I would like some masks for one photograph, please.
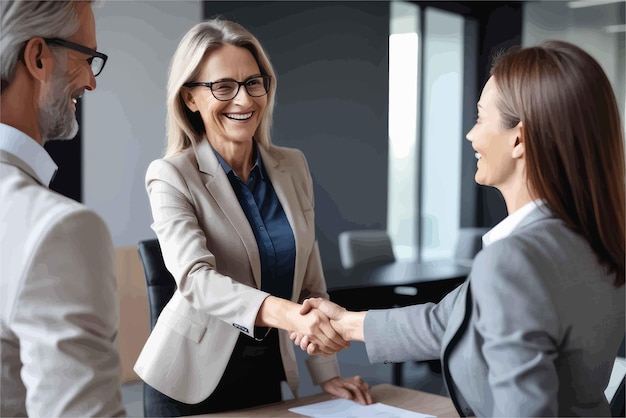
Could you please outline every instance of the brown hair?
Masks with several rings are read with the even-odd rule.
[[[538,46],[512,49],[494,59],[491,74],[494,78],[500,97],[499,107],[505,128],[511,128],[521,121],[524,137],[527,177],[535,198],[545,199],[549,208],[572,229],[586,239],[602,264],[615,274],[614,286],[621,287],[625,279],[625,168],[623,135],[618,106],[610,82],[598,62],[579,47],[563,41],[546,41]]]

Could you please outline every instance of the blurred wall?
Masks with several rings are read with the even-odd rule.
[[[581,47],[599,62],[613,86],[622,115],[625,120],[626,95],[625,58],[626,33],[622,32],[610,33],[605,30],[606,26],[624,24],[626,6],[626,2],[618,2],[606,4],[600,3],[588,7],[574,8],[568,7],[568,2],[562,1],[529,1],[524,4],[523,44],[527,46],[536,44],[546,39],[557,39],[571,42]]]
[[[144,183],[145,172],[149,163],[162,155],[165,146],[166,84],[169,62],[181,37],[192,26],[201,20],[201,4],[199,0],[134,1],[105,1],[94,8],[98,49],[109,56],[106,66],[97,80],[97,89],[84,95],[82,100],[83,118],[82,126],[83,150],[83,202],[102,216],[110,229],[115,246],[136,245],[139,240],[154,236],[150,226],[152,219]]]
[[[268,53],[277,74],[278,88],[272,141],[279,145],[300,148],[306,155],[314,182],[317,236],[327,281],[331,285],[337,280],[340,264],[336,237],[341,231],[352,229],[386,228],[388,121],[388,60],[389,2],[332,1],[287,1],[267,2],[209,1],[205,3],[205,17],[219,15],[241,23],[258,38]]]
[[[165,143],[165,107],[167,72],[170,58],[184,33],[202,19],[204,6],[206,16],[220,15],[240,22],[259,38],[269,54],[277,72],[278,89],[273,138],[275,144],[300,148],[307,157],[314,180],[318,238],[324,266],[330,281],[340,267],[336,236],[344,229],[385,228],[386,214],[388,63],[389,4],[385,2],[203,2],[195,1],[112,1],[95,8],[98,48],[110,56],[106,68],[98,79],[98,89],[84,96],[84,164],[83,201],[105,218],[116,246],[135,245],[139,240],[154,236],[150,228],[151,215],[144,185],[145,170],[151,161],[161,156]]]

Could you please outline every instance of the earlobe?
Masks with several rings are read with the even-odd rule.
[[[33,77],[39,80],[44,80],[47,75],[44,67],[44,63],[46,60],[46,48],[44,48],[44,41],[40,38],[32,38],[26,43],[23,54],[24,65]]]
[[[516,126],[517,134],[515,139],[514,146],[512,153],[512,157],[518,159],[523,157],[525,149],[524,132],[522,122],[519,122]]]
[[[191,93],[188,89],[184,89],[181,94],[186,105],[188,107],[191,112],[197,112],[198,108],[196,104],[192,94]]]
[[[512,157],[518,159],[523,157],[524,153],[524,142],[520,141],[520,140],[519,136],[516,140],[516,142],[512,152]]]

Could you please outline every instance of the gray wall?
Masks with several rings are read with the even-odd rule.
[[[624,124],[626,125],[625,109],[626,105],[625,56],[626,37],[624,32],[608,33],[603,28],[608,25],[624,24],[625,3],[598,4],[594,6],[581,8],[569,8],[566,2],[542,1],[532,1],[524,4],[523,45],[534,45],[546,39],[558,39],[574,43],[584,49],[599,62],[611,82],[619,104]]]
[[[149,163],[162,155],[165,144],[165,106],[167,71],[170,59],[180,39],[189,28],[201,20],[201,5],[198,0],[188,1],[106,1],[94,8],[98,49],[109,55],[106,66],[97,80],[97,90],[84,94],[82,131],[83,145],[83,202],[103,217],[109,228],[116,246],[135,246],[139,240],[155,236],[149,226],[152,220],[144,184],[144,176]]]
[[[268,52],[277,72],[278,89],[273,138],[275,144],[300,148],[306,154],[314,179],[318,237],[327,278],[331,283],[340,267],[336,236],[345,229],[386,228],[387,134],[389,3],[385,2],[206,2],[207,16],[219,14],[241,23],[259,38]],[[145,171],[151,160],[161,157],[165,142],[165,106],[167,71],[170,58],[184,33],[202,19],[202,1],[119,1],[105,2],[95,9],[98,47],[111,57],[98,81],[97,91],[85,94],[83,131],[84,143],[84,202],[99,213],[109,226],[116,246],[136,245],[139,240],[155,236],[150,228],[151,216],[144,184]]]
[[[337,236],[343,229],[386,228],[388,120],[388,58],[389,2],[205,2],[205,17],[219,15],[241,23],[257,36],[268,53],[277,73],[278,88],[273,137],[274,144],[299,148],[305,153],[314,179],[317,235],[328,284],[336,283],[340,264],[337,246]]]

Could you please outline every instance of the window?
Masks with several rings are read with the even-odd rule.
[[[393,242],[397,259],[417,258],[423,260],[452,258],[460,222],[461,200],[461,151],[464,139],[463,125],[463,104],[464,44],[465,22],[462,16],[449,12],[431,8],[421,9],[415,3],[391,2],[391,32],[389,40],[389,163],[388,230]],[[421,12],[423,16],[424,27],[420,28]]]

